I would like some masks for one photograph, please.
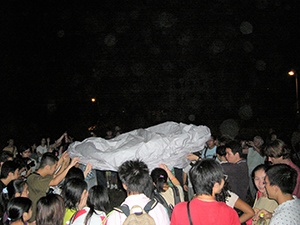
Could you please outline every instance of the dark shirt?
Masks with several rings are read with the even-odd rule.
[[[238,162],[234,164],[232,163],[225,163],[220,165],[224,168],[223,169],[225,174],[228,175],[228,181],[230,188],[230,190],[238,195],[243,201],[247,202],[246,195],[247,197],[247,192],[249,185],[249,181],[248,168],[246,160],[243,159]]]

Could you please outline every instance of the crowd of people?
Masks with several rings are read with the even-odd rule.
[[[225,136],[219,137],[211,136],[204,149],[198,152],[189,153],[185,158],[190,162],[186,168],[169,168],[164,164],[160,164],[151,171],[143,161],[136,159],[126,161],[119,167],[117,172],[94,170],[91,164],[81,165],[78,157],[70,158],[66,150],[72,139],[65,133],[52,144],[50,138],[42,138],[40,146],[32,145],[23,145],[18,148],[14,145],[14,139],[8,139],[8,144],[1,152],[1,166],[0,189],[1,193],[0,216],[2,224],[72,225],[105,224],[109,225],[130,224],[132,220],[140,224],[169,224],[173,225],[206,224],[260,224],[261,220],[267,224],[300,224],[300,171],[298,161],[291,161],[291,149],[281,140],[272,134],[269,139],[265,140],[259,136],[254,137],[253,141],[239,140]],[[122,189],[128,194],[120,206],[111,205],[108,189]],[[114,134],[110,130],[105,138],[110,139],[120,134],[121,130],[118,126]]]

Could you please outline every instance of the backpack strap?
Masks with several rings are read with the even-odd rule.
[[[179,191],[177,187],[175,185],[172,187],[174,198],[174,203],[175,205],[174,206],[179,203],[181,202],[180,197]]]
[[[124,213],[126,216],[127,218],[130,214],[130,210],[128,205],[125,204],[117,207],[114,207],[114,211],[115,210],[120,213]]]
[[[155,199],[150,200],[146,205],[145,204],[144,211],[148,214],[158,203],[159,202]]]
[[[187,210],[189,219],[190,225],[193,225],[190,213],[190,208],[189,207],[190,201],[188,201],[187,206]]]
[[[126,216],[127,218],[130,214],[130,210],[128,205],[125,204],[117,207],[114,207],[114,211],[115,210],[120,213],[124,213]],[[150,200],[146,205],[145,204],[144,211],[148,214],[158,203],[159,202],[155,199]]]

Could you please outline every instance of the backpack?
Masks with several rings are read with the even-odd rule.
[[[174,207],[172,205],[168,205],[166,201],[162,195],[160,195],[156,190],[154,193],[155,196],[153,197],[166,208],[168,213],[169,219],[171,219],[172,212]],[[181,203],[179,191],[177,187],[175,186],[170,187],[173,189],[174,201],[175,205],[179,203],[180,201]]]
[[[124,225],[155,225],[155,222],[153,218],[148,214],[158,203],[159,202],[155,199],[152,199],[152,200],[148,202],[144,208],[139,207],[141,206],[135,205],[130,209],[129,210],[129,206],[125,204],[114,208],[117,211],[121,213],[124,213],[127,217],[123,224]]]

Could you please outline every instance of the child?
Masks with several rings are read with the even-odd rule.
[[[36,225],[62,225],[65,213],[65,209],[64,202],[61,196],[60,196],[56,194],[50,194],[46,196],[39,199],[37,203],[37,204]]]
[[[108,214],[109,208],[109,201],[108,192],[107,190],[104,186],[100,185],[96,185],[98,186],[93,186],[89,191],[88,199],[87,200],[87,207],[85,207],[81,210],[77,212],[74,218],[72,225],[78,225],[97,224],[106,224],[105,219],[107,212]]]
[[[8,220],[3,224],[8,225],[8,224],[13,225],[27,225],[27,222],[30,218],[32,214],[32,208],[31,210],[32,205],[32,201],[30,199],[22,197],[18,197],[10,200],[7,207],[7,211]]]
[[[84,207],[86,206],[87,196],[88,198],[87,186],[86,182],[78,178],[71,178],[64,183],[62,189],[62,196],[64,200],[65,204],[66,211],[63,223],[65,225],[71,218],[76,211],[80,210]]]

